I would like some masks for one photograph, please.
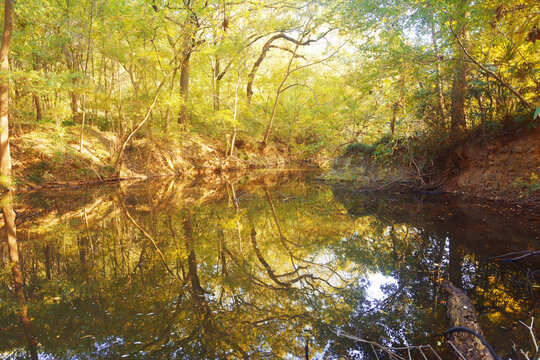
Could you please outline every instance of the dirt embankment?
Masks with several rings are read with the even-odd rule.
[[[17,189],[34,189],[46,187],[60,187],[83,183],[100,182],[116,177],[113,173],[112,159],[120,141],[115,134],[90,128],[85,131],[82,151],[80,147],[80,129],[76,127],[63,127],[57,128],[53,125],[33,124],[29,126],[13,126],[11,143],[14,181]],[[133,139],[126,148],[122,160],[119,174],[121,178],[147,178],[156,176],[175,175],[188,178],[201,174],[220,173],[226,171],[267,168],[285,168],[290,166],[291,158],[284,144],[270,144],[262,151],[256,142],[248,139],[239,139],[236,145],[235,156],[225,156],[225,145],[214,139],[206,138],[192,133],[152,135],[147,134]]]
[[[481,139],[468,139],[457,144],[449,151],[440,156],[435,162],[434,170],[437,181],[441,184],[441,188],[446,191],[471,195],[485,198],[514,201],[520,200],[532,203],[540,204],[540,127],[523,129],[513,133]]]
[[[346,152],[342,155],[334,159],[330,169],[320,177],[324,180],[335,181],[355,182],[370,188],[377,188],[392,183],[412,183],[415,175],[404,159],[401,152],[396,152],[391,158],[381,159],[376,159],[371,155],[367,155],[353,150]]]
[[[433,163],[430,169],[424,168],[422,158],[414,162],[408,160],[404,150],[394,152],[392,156],[378,158],[353,149],[335,159],[330,170],[321,177],[325,180],[355,182],[368,189],[388,189],[389,185],[403,184],[405,190],[419,187],[425,191],[439,190],[487,199],[526,203],[533,205],[540,205],[540,126],[536,128],[523,128],[507,134],[481,138],[472,136],[457,143],[450,149],[443,152]]]

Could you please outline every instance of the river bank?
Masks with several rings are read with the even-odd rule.
[[[397,186],[431,192],[445,192],[486,199],[540,206],[540,128],[528,127],[497,135],[479,137],[471,136],[461,140],[439,152],[434,158],[430,159],[426,156],[411,157],[403,144],[391,148],[391,154],[382,154],[362,144],[350,146],[341,155],[334,159],[329,169],[321,178],[327,181],[349,182],[358,183],[369,189],[382,190]]]
[[[127,179],[141,179],[164,176],[178,176],[182,178],[191,178],[202,175],[207,176],[256,169],[270,169],[300,168],[313,166],[296,160],[284,143],[270,144],[262,150],[253,139],[241,138],[236,142],[235,156],[226,156],[226,144],[213,139],[190,133],[166,134],[144,134],[133,139],[126,148],[118,173],[114,173],[112,158],[120,141],[116,134],[90,127],[84,133],[82,150],[80,146],[80,129],[74,126],[57,128],[51,124],[34,124],[30,125],[15,125],[12,130],[13,173],[16,190],[27,190],[107,183]],[[398,186],[405,191],[416,189],[431,192],[446,192],[481,198],[539,206],[540,200],[540,128],[525,128],[497,136],[465,138],[443,151],[433,161],[411,158],[403,147],[394,149],[389,157],[367,152],[365,148],[352,146],[330,162],[328,171],[320,177],[326,181],[355,183],[372,190],[387,191]]]
[[[294,161],[284,144],[270,144],[261,150],[254,141],[241,138],[237,140],[234,155],[226,156],[226,144],[222,144],[216,140],[191,133],[167,134],[166,138],[163,133],[151,134],[147,133],[133,139],[126,148],[118,171],[115,175],[112,160],[120,140],[116,134],[90,127],[84,132],[82,149],[79,127],[57,127],[51,124],[20,124],[13,127],[11,144],[13,164],[13,176],[16,190],[28,190],[72,186],[86,184],[95,184],[128,179],[141,179],[164,176],[178,176],[182,178],[190,178],[200,175],[219,174],[225,172],[243,171],[249,169],[280,168],[289,168]],[[294,163],[294,167],[298,167],[298,163]]]

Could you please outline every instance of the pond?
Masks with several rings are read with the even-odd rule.
[[[26,300],[14,296],[7,244],[2,241],[0,257],[3,262],[0,278],[0,357],[7,359],[30,359],[27,337],[30,330],[41,359],[360,359],[378,359],[370,345],[352,341],[346,334],[390,346],[431,345],[442,359],[450,358],[443,332],[450,327],[446,313],[447,294],[437,280],[448,279],[472,297],[486,338],[504,358],[516,358],[511,346],[530,351],[534,348],[528,331],[519,321],[527,323],[537,315],[539,256],[531,256],[519,261],[502,261],[501,254],[540,249],[540,211],[443,195],[404,194],[399,192],[369,192],[353,186],[316,182],[313,173],[290,171],[241,176],[202,178],[189,182],[176,179],[123,183],[111,186],[18,194],[14,200],[18,243]],[[433,352],[424,350],[426,358],[436,358]],[[412,358],[424,358],[417,349]]]

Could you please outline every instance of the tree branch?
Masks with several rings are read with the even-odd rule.
[[[509,84],[507,83],[500,77],[495,73],[485,67],[475,59],[472,56],[468,51],[459,37],[456,33],[450,24],[450,29],[456,40],[462,49],[464,53],[473,63],[479,67],[482,71],[491,76],[496,80],[503,86],[507,88],[513,94],[530,110],[534,112],[534,107],[530,105],[528,101],[520,94]]]

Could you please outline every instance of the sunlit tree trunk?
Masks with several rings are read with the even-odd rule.
[[[213,65],[213,83],[212,81],[213,88],[212,86],[213,94],[213,108],[215,111],[219,111],[220,107],[220,79],[221,81],[220,74],[220,60],[218,56],[216,56],[215,61]]]
[[[189,116],[187,105],[189,98],[190,61],[191,55],[194,49],[195,45],[194,37],[198,29],[198,19],[193,15],[189,15],[186,21],[186,37],[184,55],[180,69],[180,91],[179,89],[181,100],[180,109],[178,119],[178,123],[183,124],[187,123]]]
[[[8,117],[9,111],[9,83],[7,78],[0,85],[0,185],[6,188],[11,188],[11,160],[9,142],[9,121]],[[11,0],[5,0],[4,21],[4,26],[2,38],[2,43],[0,49],[0,71],[6,74],[9,70],[9,54],[13,22],[13,5]]]
[[[291,67],[293,62],[296,57],[296,53],[300,45],[296,45],[289,61],[285,75],[282,80],[276,91],[276,94],[269,121],[267,126],[265,132],[262,143],[262,146],[265,147],[269,139],[270,133],[275,117],[276,112],[279,102],[280,95],[287,89],[284,85],[291,73]]]
[[[44,248],[45,261],[46,279],[49,280],[51,279],[51,248],[50,244],[47,244]]]
[[[190,62],[190,58],[191,54],[187,54],[182,61],[180,79],[180,93],[181,101],[179,114],[178,121],[179,124],[185,124],[188,119],[188,110],[186,104],[188,100],[189,92],[189,80]]]
[[[399,83],[400,87],[400,96],[397,102],[393,104],[392,111],[392,118],[390,124],[390,130],[393,137],[393,134],[394,136],[396,123],[398,119],[398,115],[399,109],[403,107],[403,100],[405,96],[405,76],[404,74],[401,78]]]
[[[77,123],[80,116],[79,109],[79,96],[75,89],[70,91],[71,108],[73,121]],[[64,52],[67,66],[69,70],[73,72],[77,71],[78,67],[73,55],[69,53],[69,52],[64,46]],[[71,83],[74,88],[78,86],[78,80],[75,76],[71,79]]]
[[[33,95],[33,99],[36,109],[36,120],[38,121],[42,120],[42,108],[40,98],[35,92]]]

